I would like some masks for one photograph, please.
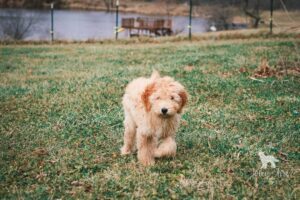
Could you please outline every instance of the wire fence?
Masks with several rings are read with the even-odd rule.
[[[133,36],[151,36],[155,37],[159,36],[180,35],[192,38],[193,34],[198,34],[210,31],[215,31],[227,29],[243,29],[251,27],[250,23],[251,19],[248,15],[243,14],[238,17],[234,16],[235,15],[233,7],[220,8],[216,8],[212,11],[203,12],[202,6],[196,5],[192,6],[192,1],[188,1],[189,15],[185,16],[174,16],[168,15],[156,16],[152,16],[134,13],[118,13],[118,5],[113,12],[95,11],[65,10],[56,10],[53,4],[46,10],[2,9],[0,13],[1,22],[0,23],[2,31],[0,36],[3,40],[9,37],[17,39],[36,40],[93,40],[119,38],[127,38]],[[268,20],[264,20],[261,16],[260,26],[268,26],[270,22],[271,31],[273,27],[271,22],[274,22],[275,27],[282,26],[281,22],[274,20],[270,13],[269,15],[267,10],[262,10],[266,19],[270,15]],[[294,14],[291,14],[284,1],[280,0],[281,9],[285,12],[281,16],[297,26],[298,20],[294,18]],[[19,30],[24,28],[24,32]],[[276,8],[278,12],[278,4]]]

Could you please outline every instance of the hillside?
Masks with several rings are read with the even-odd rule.
[[[164,1],[154,0],[120,0],[120,12],[133,12],[147,14],[174,15],[188,15],[189,9],[189,0],[168,0]],[[115,8],[115,0],[54,0],[56,8],[61,9],[77,9],[92,10],[113,11]],[[212,1],[208,0],[198,0],[193,2],[194,7],[193,12],[193,16],[197,16],[206,17],[208,13],[217,8],[221,8],[234,7],[240,11],[244,5],[244,1],[220,0],[216,0]],[[0,0],[0,8],[25,8],[38,9],[42,8],[45,9],[50,7],[51,0]],[[288,10],[296,10],[300,8],[300,2],[297,0],[291,0],[287,1],[284,1],[286,6]],[[269,10],[269,1],[260,1],[259,6],[261,10]],[[274,9],[284,9],[280,1],[274,1]],[[254,0],[248,0],[249,9],[253,9],[256,5]]]
[[[299,127],[300,99],[299,38],[218,40],[211,39],[206,41],[126,44],[116,42],[112,44],[54,44],[0,45],[0,196],[4,199],[191,199],[297,199],[299,188]],[[186,87],[189,94],[189,102],[176,138],[178,145],[178,153],[174,159],[158,159],[153,167],[144,168],[137,163],[136,155],[121,157],[118,151],[122,145],[123,123],[124,118],[121,101],[125,86],[133,79],[140,76],[149,76],[154,68],[159,70],[162,75],[172,76]],[[258,156],[259,150],[279,160],[275,168],[261,169],[261,162]]]

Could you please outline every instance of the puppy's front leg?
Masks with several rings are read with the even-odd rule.
[[[174,157],[176,154],[177,145],[176,144],[175,139],[170,136],[170,137],[165,138],[159,146],[155,150],[154,154],[156,158],[163,157]]]
[[[147,135],[140,132],[138,132],[137,135],[137,140],[138,156],[138,160],[145,166],[153,165],[155,163],[154,156],[155,143],[155,138],[151,135]]]

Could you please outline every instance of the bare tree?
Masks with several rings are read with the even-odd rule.
[[[209,10],[209,23],[217,28],[217,30],[227,30],[231,27],[230,26],[232,23],[235,12],[234,8],[229,6],[222,6],[218,5],[213,7]]]
[[[111,11],[111,7],[112,9],[114,5],[113,3],[113,0],[104,0],[104,3],[106,7],[107,12],[110,12]]]
[[[0,25],[0,27],[2,31],[2,37],[17,40],[21,40],[31,35],[32,33],[37,27],[39,20],[38,16],[35,14],[31,14],[23,12],[25,11],[19,10],[8,10],[5,14],[1,16]]]
[[[255,0],[254,5],[252,10],[250,10],[249,5],[249,0],[244,0],[244,3],[243,10],[245,14],[253,19],[252,24],[252,25],[254,28],[258,28],[259,23],[261,20],[260,11],[259,13],[260,9],[260,0]]]

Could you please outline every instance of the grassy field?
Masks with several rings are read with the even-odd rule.
[[[237,40],[213,42],[185,42],[154,44],[106,44],[4,45],[0,46],[0,199],[104,199],[126,198],[187,199],[209,198],[214,199],[240,199],[244,197],[266,199],[299,199],[300,191],[299,169],[300,159],[299,149],[300,119],[300,77],[293,73],[285,76],[260,79],[251,79],[255,69],[260,65],[261,59],[266,58],[270,66],[285,67],[299,66],[300,40],[292,39],[263,40],[255,39],[249,41]],[[154,67],[164,75],[172,76],[185,85],[190,95],[190,100],[177,136],[178,154],[174,159],[158,159],[154,167],[144,168],[137,162],[136,155],[121,157],[118,151],[122,144],[123,118],[121,99],[126,84],[136,77],[149,75]],[[280,159],[276,169],[260,170],[261,164],[258,155],[259,150]]]

